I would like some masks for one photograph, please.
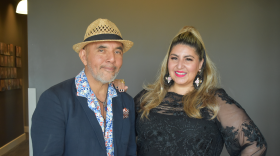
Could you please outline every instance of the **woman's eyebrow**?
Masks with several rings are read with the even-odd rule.
[[[190,57],[194,58],[195,57],[191,55],[188,55],[184,56],[184,58],[189,57]]]
[[[179,56],[175,54],[171,54],[169,55],[173,55],[177,57]]]
[[[185,57],[183,58],[190,57],[194,58],[195,57],[191,55],[188,55],[184,56]],[[178,57],[178,55],[174,54],[169,54],[177,57]]]

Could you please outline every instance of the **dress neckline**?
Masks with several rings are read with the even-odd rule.
[[[170,92],[172,91],[166,93],[169,94],[174,94],[180,96],[185,96],[180,94],[179,94],[175,92]]]

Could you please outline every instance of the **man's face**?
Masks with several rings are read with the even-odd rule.
[[[122,65],[123,51],[123,47],[122,43],[113,41],[106,41],[104,42],[99,42],[88,44],[84,49],[80,51],[80,57],[85,66],[85,72],[90,74],[95,80],[99,81],[104,84],[113,81],[117,75]]]

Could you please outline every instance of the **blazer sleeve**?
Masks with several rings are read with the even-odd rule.
[[[126,154],[128,156],[136,156],[136,142],[135,125],[135,108],[134,101],[131,97],[129,103],[131,108],[130,111],[131,114],[129,115],[131,127],[130,125],[130,134],[129,141]]]
[[[61,106],[60,102],[57,96],[49,89],[42,94],[37,105],[34,113],[32,117],[31,135],[33,147],[33,152],[34,156],[47,156],[51,155],[54,156],[58,156],[63,155],[64,149],[64,145],[65,129],[66,121],[63,110]]]

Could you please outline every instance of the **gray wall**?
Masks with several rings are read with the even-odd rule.
[[[153,82],[171,40],[183,25],[194,25],[200,32],[204,40],[209,55],[216,64],[220,74],[223,88],[236,100],[242,105],[261,130],[268,143],[268,155],[275,155],[280,153],[279,146],[280,134],[279,136],[280,124],[277,120],[280,116],[279,81],[280,77],[279,68],[280,49],[279,45],[280,37],[280,1],[273,1],[251,0],[243,1],[239,0],[230,2],[219,0],[210,1],[206,0],[195,1],[179,0],[174,1],[166,0],[149,1],[123,0],[114,1],[64,0],[55,1],[29,0],[28,30],[29,64],[29,88],[37,88],[37,100],[43,91],[51,86],[64,80],[75,76],[80,72],[83,66],[78,56],[72,49],[72,45],[82,41],[87,26],[97,18],[107,18],[115,23],[121,31],[124,39],[132,40],[135,44],[124,56],[124,63],[118,78],[125,78],[126,83],[129,87],[128,93],[133,97],[141,90],[143,83],[147,84]]]
[[[28,108],[27,101],[28,76],[27,55],[27,15],[18,14],[15,12],[17,4],[21,0],[0,0],[0,42],[8,44],[13,44],[13,46],[20,46],[22,49],[22,55],[21,59],[22,63],[22,67],[17,69],[17,78],[23,79],[22,89],[17,89],[1,92],[0,93],[0,147],[8,143],[18,137],[24,133],[24,126],[28,126],[28,122],[27,109]]]

